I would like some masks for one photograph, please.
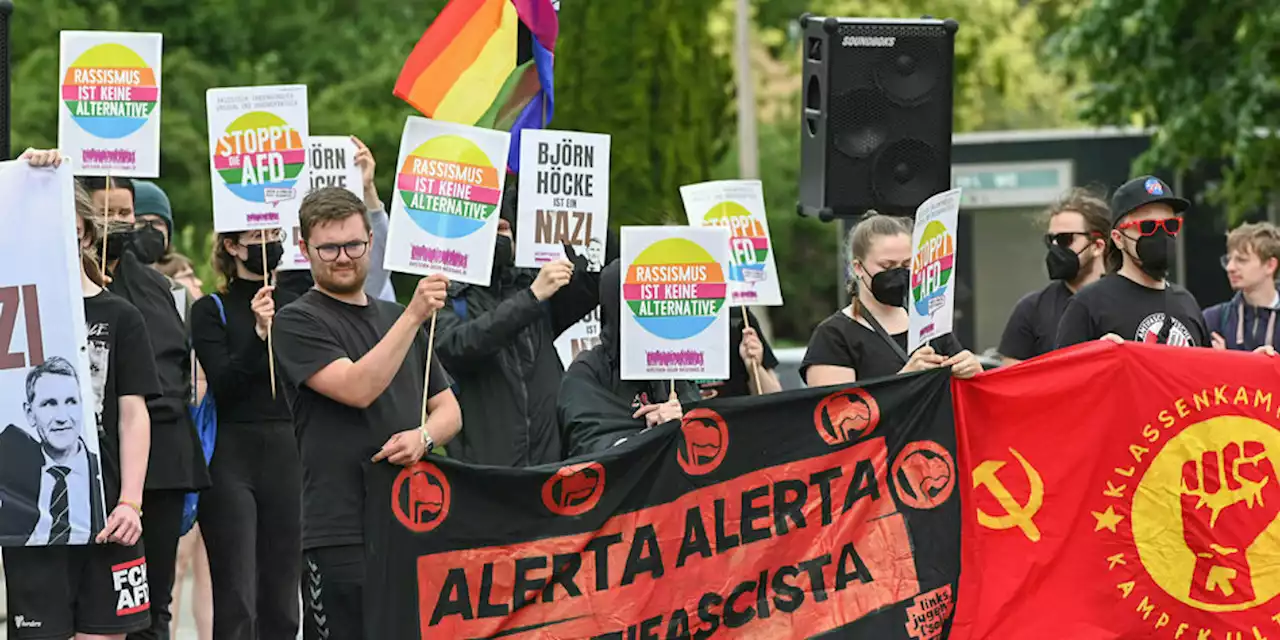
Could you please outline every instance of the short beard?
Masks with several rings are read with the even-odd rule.
[[[357,293],[363,289],[367,278],[367,270],[356,267],[356,277],[351,284],[341,284],[332,279],[325,277],[315,278],[316,284],[323,289],[330,292],[341,295],[347,295]]]

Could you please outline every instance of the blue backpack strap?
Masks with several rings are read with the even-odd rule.
[[[209,295],[211,296],[218,308],[220,317],[223,324],[225,326],[227,322],[224,304],[217,292]]]

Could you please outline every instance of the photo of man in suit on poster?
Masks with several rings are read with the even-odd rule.
[[[0,541],[6,546],[88,544],[93,533],[102,529],[104,512],[99,455],[86,442],[83,431],[83,410],[79,374],[68,359],[54,356],[28,370],[25,381],[25,401],[22,405],[29,429],[9,423],[0,433]]]

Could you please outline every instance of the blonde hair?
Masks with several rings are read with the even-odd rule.
[[[851,298],[851,309],[855,317],[860,316],[860,306],[858,298],[859,282],[853,267],[854,261],[863,262],[873,243],[877,238],[904,234],[910,236],[913,228],[913,221],[909,218],[885,215],[870,209],[848,233],[845,244],[848,291]]]
[[[1242,252],[1252,252],[1264,263],[1273,257],[1280,261],[1280,229],[1268,222],[1243,224],[1227,234],[1226,244],[1228,253],[1238,250]]]
[[[78,234],[77,245],[80,251],[81,261],[84,272],[90,280],[99,286],[105,286],[105,281],[100,266],[100,258],[99,254],[103,231],[99,220],[95,217],[93,200],[86,188],[78,181],[75,181],[75,211],[81,222],[82,232]]]

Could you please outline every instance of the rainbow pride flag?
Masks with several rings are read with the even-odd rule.
[[[431,119],[511,131],[512,135],[508,169],[518,172],[520,131],[526,128],[543,128],[551,121],[554,104],[553,70],[555,45],[558,34],[558,18],[551,0],[452,0],[426,30],[404,64],[393,93]],[[528,60],[519,60],[519,44],[522,38],[528,38],[531,54]]]

